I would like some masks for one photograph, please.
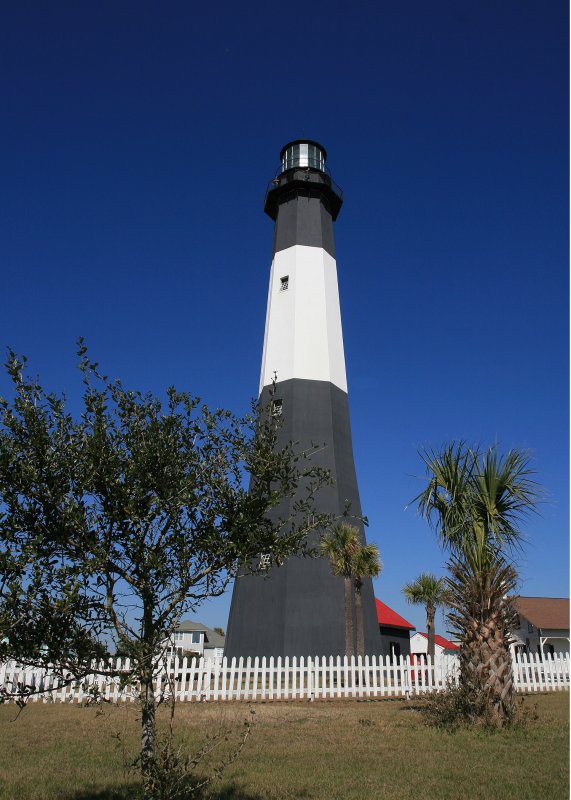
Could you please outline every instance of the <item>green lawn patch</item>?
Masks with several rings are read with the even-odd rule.
[[[562,800],[569,795],[568,760],[569,725],[568,692],[526,697],[525,704],[535,709],[539,718],[525,726],[494,733],[462,729],[453,734],[427,727],[421,715],[403,700],[254,704],[255,727],[240,756],[215,786],[217,797],[238,800],[302,798],[335,798],[351,800],[401,800],[427,798],[442,800],[535,800],[540,797]],[[139,731],[136,706],[106,706],[101,714],[92,708],[55,704],[32,704],[17,717],[16,706],[0,706],[0,797],[4,800],[123,800],[137,796],[137,777],[125,765],[137,755]],[[250,709],[246,704],[184,704],[177,708],[177,736],[186,747],[196,751],[208,733],[231,728],[237,738]]]

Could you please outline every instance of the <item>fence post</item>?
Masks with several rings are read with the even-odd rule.
[[[236,676],[236,688],[235,699],[239,700],[247,698],[247,691],[242,699],[243,685],[243,681],[245,685],[244,664],[244,660],[241,655],[238,660],[238,670]]]
[[[270,656],[268,663],[268,696],[270,700],[274,700],[274,657]]]
[[[227,699],[232,700],[234,696],[234,685],[236,662],[236,658],[237,657],[233,656],[230,662],[230,666],[228,682],[228,690]]]
[[[253,674],[253,684],[252,697],[255,701],[257,699],[260,668],[260,660],[258,656],[254,657]]]
[[[339,655],[335,658],[334,677],[332,680],[334,680],[334,696],[340,699],[342,690],[342,674],[341,659]]]
[[[276,697],[278,700],[281,699],[282,693],[282,656],[278,656],[276,663]]]
[[[226,701],[227,697],[227,676],[228,678],[227,669],[227,658],[223,657],[222,659],[218,659],[218,664],[221,671],[222,678],[221,679],[221,699]]]
[[[411,658],[410,654],[405,657],[405,685],[404,689],[405,693],[405,697],[407,701],[410,700],[411,690],[410,672],[411,666]]]
[[[266,658],[264,655],[261,660],[261,668],[260,672],[261,676],[261,698],[263,702],[266,698],[266,678],[267,670],[266,663]]]

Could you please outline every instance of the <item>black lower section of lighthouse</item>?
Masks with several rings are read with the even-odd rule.
[[[274,567],[264,576],[243,574],[236,578],[229,620],[225,656],[274,656],[345,655],[343,579],[332,575],[329,559],[323,558],[301,558],[295,557],[279,567]],[[361,512],[353,457],[347,394],[330,383],[293,379],[278,384],[277,393],[283,401],[283,426],[280,432],[281,445],[293,440],[309,448],[312,442],[324,442],[325,446],[311,460],[330,470],[336,485],[322,489],[319,495],[319,511],[342,516],[347,500],[351,507],[351,513],[358,516]],[[364,626],[366,653],[379,653],[380,637],[376,616],[372,583],[366,579],[362,590],[365,613]],[[364,538],[363,525],[354,520],[347,520],[359,528]],[[261,399],[267,402],[269,390],[265,389]],[[288,513],[282,506],[279,513]]]

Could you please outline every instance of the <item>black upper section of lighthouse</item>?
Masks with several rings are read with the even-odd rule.
[[[335,257],[333,226],[342,205],[342,192],[325,170],[326,151],[320,144],[310,140],[296,140],[284,146],[280,154],[281,162],[281,171],[270,183],[266,194],[264,210],[275,222],[274,253],[297,244],[317,247],[321,247]]]

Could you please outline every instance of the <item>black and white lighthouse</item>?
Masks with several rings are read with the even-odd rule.
[[[321,490],[318,501],[320,511],[341,516],[347,504],[364,541],[364,528],[358,521],[361,511],[352,446],[333,228],[342,204],[342,194],[325,169],[326,151],[319,143],[303,139],[290,142],[281,150],[281,172],[271,183],[265,199],[265,211],[275,222],[273,253],[270,277],[260,387],[260,401],[265,402],[275,373],[278,381],[275,403],[280,404],[284,423],[279,435],[284,444],[292,439],[308,449],[313,441],[326,444],[314,459],[330,471],[336,485]],[[291,558],[281,567],[272,567],[266,577],[245,574],[235,579],[225,651],[225,656],[286,656],[341,655],[345,654],[343,579],[333,576],[328,558],[311,558]],[[379,653],[380,641],[372,584],[368,578],[363,587],[365,650],[369,654]]]

